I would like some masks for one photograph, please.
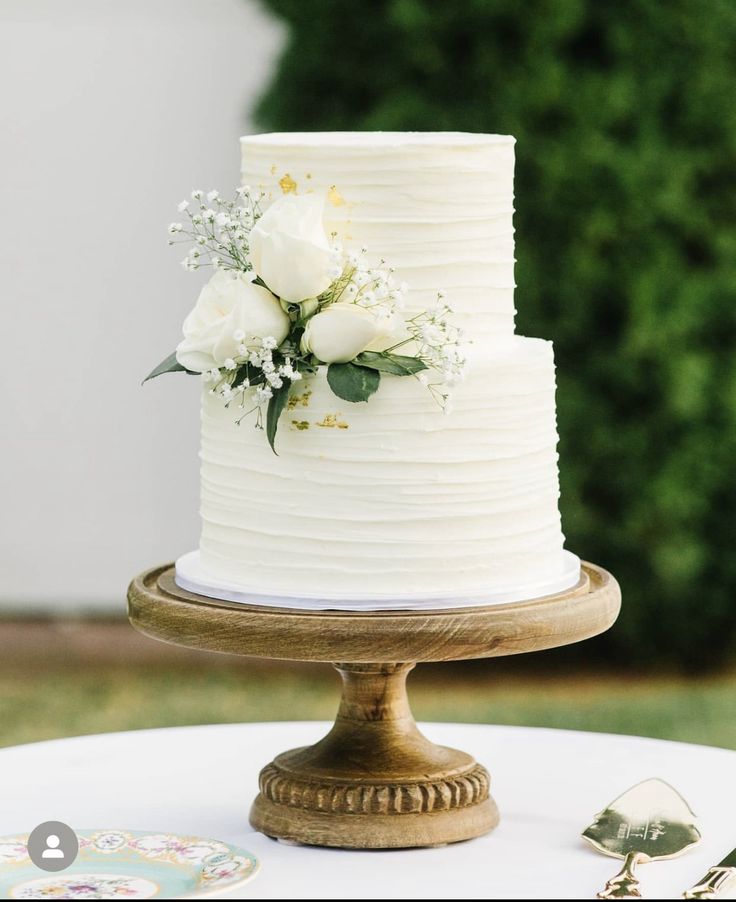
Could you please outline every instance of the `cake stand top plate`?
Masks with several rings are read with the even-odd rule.
[[[536,651],[574,643],[606,631],[615,621],[620,608],[620,588],[612,575],[598,566],[582,562],[580,583],[565,592],[527,601],[485,607],[457,608],[452,610],[379,612],[313,611],[258,606],[210,599],[181,589],[174,581],[174,567],[171,563],[145,571],[132,581],[128,593],[130,622],[144,634],[170,643],[225,653],[290,660],[333,662],[424,662],[472,659]]]

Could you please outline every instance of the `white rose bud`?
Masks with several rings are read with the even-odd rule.
[[[260,347],[261,339],[272,336],[279,345],[285,339],[290,327],[289,319],[272,293],[261,286],[253,285],[250,274],[229,270],[218,270],[202,289],[194,309],[188,314],[183,327],[184,339],[176,349],[177,361],[188,370],[202,372],[223,366],[227,359],[240,356],[238,346],[244,342],[236,339],[234,334],[243,334],[246,347]]]
[[[383,331],[381,322],[369,311],[364,308],[351,304],[335,304],[328,307],[308,320],[301,342],[302,352],[314,354],[323,363],[343,363],[351,361],[381,335]]]
[[[324,199],[314,195],[297,196],[288,193],[273,203],[251,230],[249,240],[249,257],[255,272],[275,295],[288,302],[295,303],[320,295],[334,280],[329,272],[332,266],[330,244],[323,225]]]

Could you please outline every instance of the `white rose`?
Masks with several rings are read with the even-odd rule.
[[[352,360],[384,333],[384,324],[365,308],[352,304],[335,304],[327,307],[308,321],[301,340],[302,351],[313,354],[324,363],[344,363]]]
[[[327,289],[334,279],[329,273],[331,266],[331,253],[323,222],[324,199],[314,195],[298,196],[288,193],[273,203],[251,230],[249,241],[249,257],[255,271],[274,294],[286,301],[295,303],[317,296]]]
[[[176,352],[177,361],[188,370],[202,372],[222,366],[226,359],[240,356],[237,349],[241,343],[251,347],[257,346],[264,337],[273,337],[279,345],[288,334],[290,323],[277,298],[268,290],[252,283],[250,274],[229,270],[218,270],[202,290],[194,308],[187,317],[183,326],[184,339],[178,346]],[[243,332],[246,337],[238,341],[234,336]]]

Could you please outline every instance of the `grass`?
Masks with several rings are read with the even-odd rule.
[[[31,638],[16,624],[16,632],[5,639],[0,664],[0,746],[79,734],[189,724],[298,719],[333,719],[339,694],[339,678],[328,666],[257,662],[172,649],[137,637],[123,625],[101,629],[77,625],[71,632],[52,627],[39,628]],[[736,748],[736,671],[697,679],[676,676],[636,677],[537,667],[530,671],[520,660],[421,667],[410,677],[410,695],[416,719],[527,725],[634,734]]]

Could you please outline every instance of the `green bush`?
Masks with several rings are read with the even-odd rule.
[[[616,0],[462,0],[268,0],[267,6],[291,25],[291,38],[259,111],[260,126],[276,130],[369,129],[463,130],[514,134],[517,138],[516,204],[518,332],[554,339],[557,355],[563,524],[572,550],[611,569],[621,581],[625,608],[606,646],[630,660],[709,665],[724,657],[736,638],[736,213],[736,4],[731,0]]]

